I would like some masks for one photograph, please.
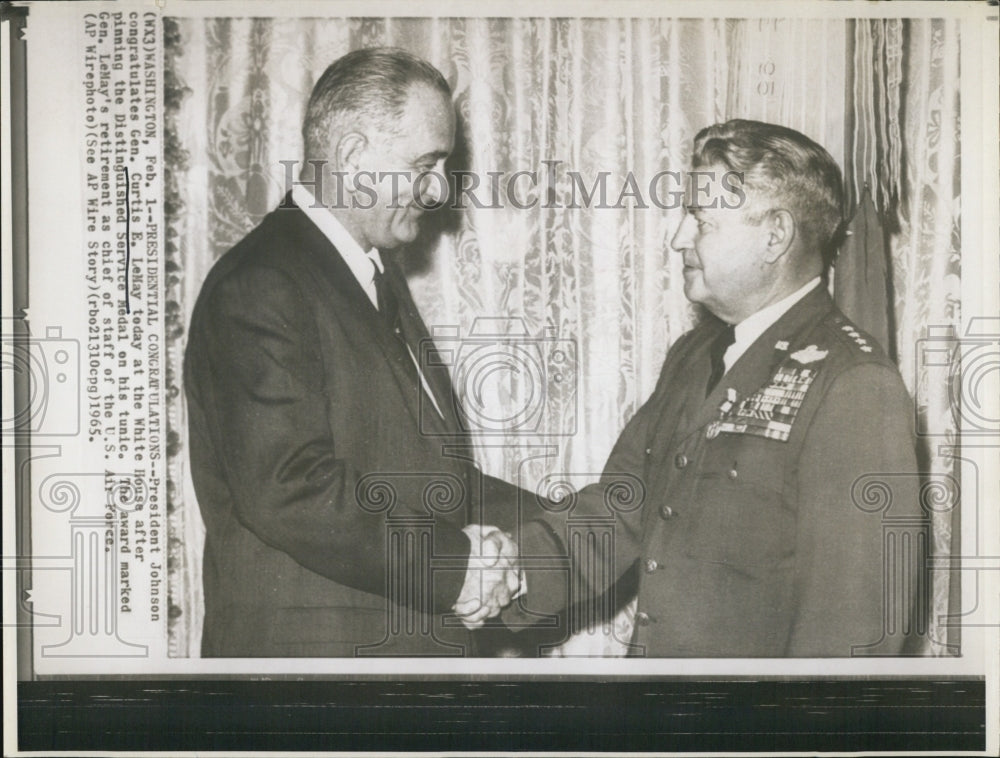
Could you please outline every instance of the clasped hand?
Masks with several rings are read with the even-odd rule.
[[[465,582],[453,609],[468,629],[482,627],[486,620],[496,616],[520,594],[522,583],[518,560],[518,548],[509,535],[496,527],[472,524],[462,530],[470,539],[472,546]]]

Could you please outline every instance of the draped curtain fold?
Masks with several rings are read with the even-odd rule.
[[[505,420],[517,434],[480,434],[480,462],[486,471],[531,489],[567,479],[577,485],[596,478],[620,430],[652,391],[668,346],[693,324],[694,313],[683,296],[679,257],[667,245],[682,213],[667,176],[650,188],[658,172],[684,170],[696,131],[709,124],[737,116],[772,121],[796,128],[827,147],[840,164],[856,165],[850,133],[860,122],[845,104],[845,93],[858,90],[859,55],[872,52],[855,41],[862,23],[821,19],[206,19],[167,19],[166,34],[168,285],[171,376],[170,521],[171,654],[197,655],[201,624],[200,561],[203,532],[186,462],[183,393],[178,389],[184,334],[201,282],[212,264],[278,202],[287,186],[289,161],[301,159],[301,120],[312,84],[330,62],[353,48],[398,45],[435,63],[453,86],[459,133],[449,167],[479,178],[478,203],[491,206],[490,173],[537,172],[537,185],[523,178],[516,191],[519,198],[539,200],[529,210],[513,207],[501,182],[501,208],[480,207],[466,194],[463,209],[437,213],[405,259],[411,288],[430,328],[447,338],[499,332],[528,346],[523,372],[496,383],[456,367],[456,388],[476,417]],[[872,134],[876,145],[905,145],[896,155],[900,178],[891,188],[899,202],[900,229],[889,243],[902,373],[935,434],[954,429],[939,387],[919,387],[913,351],[903,351],[930,321],[957,323],[957,297],[935,277],[958,274],[958,244],[949,224],[957,217],[957,143],[950,63],[958,31],[940,22],[914,21],[891,42],[906,46],[899,59],[907,64],[895,86],[909,88],[899,107],[904,133]],[[620,654],[630,629],[627,613],[616,622],[574,639],[563,654]],[[951,535],[949,514],[940,513],[934,524],[936,549],[947,552]],[[947,609],[948,582],[935,584],[935,609]],[[582,191],[594,194],[582,208]]]
[[[951,379],[944,374],[958,369],[955,352],[952,366],[944,369],[925,359],[926,342],[947,334],[960,335],[961,304],[959,26],[954,19],[879,19],[852,22],[848,40],[853,49],[846,126],[848,141],[846,182],[852,201],[861,197],[863,187],[869,187],[880,218],[889,255],[890,318],[897,361],[903,377],[915,400],[918,449],[925,478],[920,494],[931,523],[931,557],[940,558],[958,554],[958,512],[962,467],[959,453],[956,399],[951,396]],[[955,654],[958,650],[958,573],[932,570],[928,644],[932,654]]]

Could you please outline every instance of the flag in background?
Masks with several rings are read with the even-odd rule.
[[[847,235],[835,260],[834,279],[834,299],[841,311],[859,327],[870,334],[895,361],[895,346],[891,336],[888,288],[887,254],[882,224],[867,184],[858,202],[855,213],[847,228]]]

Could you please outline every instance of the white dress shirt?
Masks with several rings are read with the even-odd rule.
[[[294,184],[291,192],[293,201],[319,229],[334,246],[368,297],[374,307],[378,309],[377,292],[374,281],[374,265],[380,273],[384,273],[384,265],[378,249],[373,247],[366,253],[337,218],[324,207],[314,207],[316,202],[311,192],[301,184]],[[406,347],[415,366],[424,391],[432,403],[439,416],[443,418],[443,414],[411,348],[407,342]]]
[[[802,287],[786,297],[756,312],[742,321],[734,327],[735,340],[726,351],[723,357],[726,373],[762,334],[798,302],[820,284],[821,277],[817,276]]]

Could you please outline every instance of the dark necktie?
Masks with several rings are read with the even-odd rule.
[[[706,388],[706,397],[709,395],[725,374],[724,356],[729,346],[735,342],[735,333],[733,325],[727,325],[713,341],[710,347],[711,371]]]
[[[409,346],[403,333],[401,320],[399,316],[399,303],[384,275],[372,258],[371,261],[374,269],[373,282],[375,287],[377,304],[380,315],[399,340],[409,351]],[[422,383],[427,381],[423,375],[424,370],[420,369],[411,361],[405,362],[414,368]],[[433,398],[433,392],[428,384],[424,384],[424,391]],[[439,405],[435,401],[433,406],[434,412],[443,415]],[[457,430],[457,421],[453,425]]]
[[[377,297],[377,307],[384,321],[399,339],[403,340],[399,314],[399,303],[384,275],[374,260],[371,260],[374,271],[373,280]]]

